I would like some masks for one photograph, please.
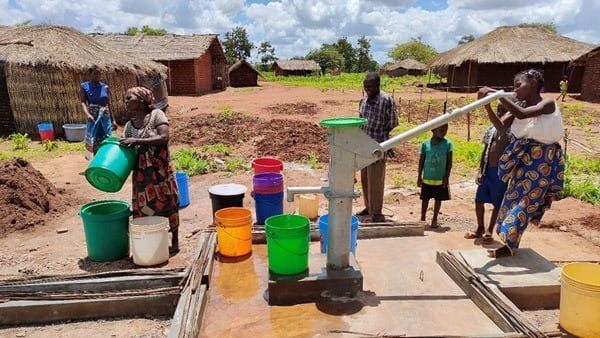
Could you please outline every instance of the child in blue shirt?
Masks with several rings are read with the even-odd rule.
[[[420,149],[420,155],[417,184],[421,189],[420,197],[422,201],[421,216],[421,221],[425,221],[426,212],[429,204],[429,199],[435,199],[434,212],[431,224],[431,228],[438,228],[438,217],[442,201],[446,200],[450,200],[449,183],[449,177],[452,165],[452,154],[454,147],[451,141],[445,138],[448,128],[448,123],[432,130],[432,138],[423,142]]]

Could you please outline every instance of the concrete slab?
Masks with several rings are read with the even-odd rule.
[[[360,335],[364,336],[389,335],[437,336],[458,335],[468,336],[499,335],[503,333],[435,263],[436,243],[429,238],[421,236],[362,240],[358,241],[356,258],[363,274],[364,282],[364,291],[354,298],[345,297],[317,303],[300,304],[291,306],[270,306],[264,298],[269,278],[266,245],[254,245],[252,255],[246,260],[235,263],[216,262],[213,272],[206,311],[200,337],[231,337],[246,336],[269,337],[308,337],[340,335]],[[319,252],[319,243],[311,243],[310,252],[314,254]]]
[[[331,297],[348,296],[353,297],[359,292],[363,290],[363,277],[359,267],[353,255],[350,255],[350,265],[347,269],[339,271],[330,271],[326,268],[327,258],[327,254],[315,253],[309,254],[309,270],[299,275],[287,276],[270,273],[270,279],[268,285],[268,301],[270,305],[289,305],[312,302],[323,301]]]
[[[515,256],[496,259],[488,257],[485,251],[480,249],[458,251],[484,282],[495,285],[520,309],[553,309],[558,308],[560,299],[560,284],[558,279],[561,269],[530,248],[520,248]]]

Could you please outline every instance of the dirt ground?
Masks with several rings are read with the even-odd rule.
[[[207,145],[219,142],[230,144],[236,155],[246,158],[248,165],[253,157],[275,156],[285,161],[285,182],[287,186],[322,185],[327,176],[327,158],[326,130],[316,124],[325,117],[356,116],[358,103],[362,94],[358,91],[323,91],[313,88],[281,86],[275,83],[261,82],[258,88],[229,88],[225,91],[201,96],[171,97],[168,112],[172,130],[171,148]],[[82,174],[87,164],[82,154],[33,161],[18,173],[34,185],[16,186],[17,190],[26,192],[30,199],[19,202],[30,213],[0,226],[0,278],[40,274],[67,274],[137,268],[130,259],[103,263],[88,260],[81,219],[76,214],[83,205],[95,200],[110,199],[131,200],[131,183],[127,182],[120,192],[112,194],[100,192],[89,185]],[[214,184],[237,183],[251,187],[252,173],[248,171],[238,174],[222,172],[190,177],[191,206],[180,210],[181,225],[180,232],[181,252],[171,258],[165,267],[184,267],[190,262],[198,235],[191,235],[194,230],[209,226],[212,222],[207,189]],[[63,336],[68,337],[97,336],[165,336],[170,320],[134,318],[113,320],[0,329],[0,336]],[[398,147],[396,157],[388,166],[386,181],[385,213],[389,218],[404,221],[418,221],[420,206],[417,187],[410,183],[416,181],[417,145],[406,143]],[[565,232],[565,241],[576,241],[581,238],[600,248],[600,207],[571,198],[556,201],[538,228],[533,226],[530,232]],[[440,219],[442,228],[436,231],[462,232],[472,229],[475,223],[473,198],[476,187],[473,178],[477,168],[451,175],[452,200],[443,204]],[[399,113],[412,121],[424,122],[429,112],[429,119],[439,115],[447,95],[450,101],[459,105],[475,94],[455,94],[416,88],[396,94],[396,100],[400,100]],[[473,139],[479,139],[487,124],[482,116],[470,116],[471,128],[467,128],[467,117],[450,124],[451,131],[466,139],[468,132]],[[598,137],[600,122],[596,117],[587,132],[584,128],[570,127],[572,137],[589,144]],[[0,189],[0,211],[6,215],[2,207],[16,200]],[[581,102],[589,114],[600,115],[600,106]],[[311,167],[308,162],[311,154],[322,162],[320,168]],[[248,191],[243,204],[254,211],[253,201]],[[3,175],[0,167],[0,182],[7,182],[16,176]],[[321,199],[320,212],[326,213],[327,203]],[[359,198],[354,204],[355,211],[361,210],[362,202]],[[48,201],[42,201],[40,191],[47,191]],[[295,205],[285,204],[285,211],[295,211]],[[572,147],[572,153],[582,153],[578,148]],[[542,316],[551,322],[557,319]],[[11,206],[10,210],[22,210]]]

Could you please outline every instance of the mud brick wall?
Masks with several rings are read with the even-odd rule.
[[[258,75],[252,70],[245,66],[243,66],[237,69],[236,69],[229,74],[230,80],[230,85],[233,87],[244,87],[257,86],[257,79]]]
[[[210,53],[205,53],[201,58],[197,59],[166,61],[160,61],[169,68],[167,83],[169,95],[189,95],[200,94],[204,92],[212,90],[212,58]]]
[[[581,96],[583,100],[591,102],[600,103],[600,52],[587,59],[583,80],[581,92]]]

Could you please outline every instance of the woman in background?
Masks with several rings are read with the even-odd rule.
[[[116,129],[116,124],[112,121],[110,112],[108,108],[109,98],[109,89],[108,85],[100,81],[102,74],[98,66],[92,66],[88,71],[91,80],[81,83],[80,88],[80,96],[81,104],[87,120],[85,140],[86,146],[86,157],[89,161],[92,155],[96,153],[99,144],[113,132],[111,131]]]

